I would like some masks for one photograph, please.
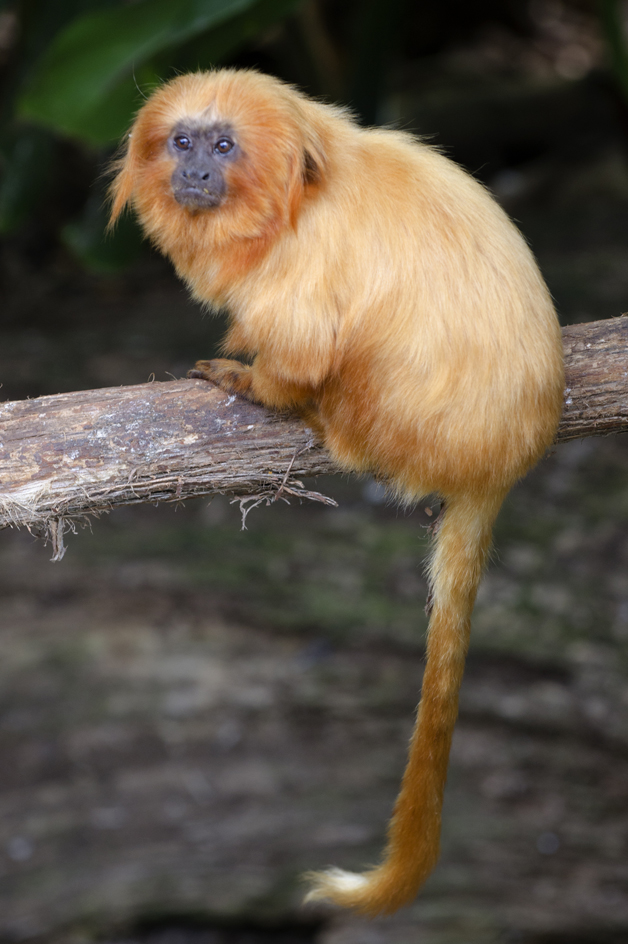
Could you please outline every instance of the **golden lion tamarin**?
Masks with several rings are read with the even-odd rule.
[[[376,474],[404,502],[436,492],[444,504],[429,568],[431,617],[418,718],[382,864],[360,875],[334,869],[313,876],[309,899],[324,898],[371,914],[393,911],[411,899],[437,863],[443,791],[474,602],[490,543],[493,522],[509,488],[539,459],[553,439],[561,411],[563,388],[562,346],[557,320],[547,289],[522,236],[483,187],[435,149],[404,133],[360,128],[342,108],[320,104],[279,81],[253,71],[223,70],[180,76],[160,88],[139,111],[112,187],[112,223],[130,202],[149,238],[169,257],[197,300],[229,311],[232,322],[224,344],[225,352],[249,355],[250,365],[223,359],[198,362],[192,373],[269,407],[298,409],[317,431],[335,460],[346,469]]]

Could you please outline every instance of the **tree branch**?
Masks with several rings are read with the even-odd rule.
[[[563,329],[563,341],[565,356],[566,381],[565,402],[556,441],[563,442],[582,437],[623,432],[628,430],[628,315],[617,318],[583,324],[568,326]]]
[[[179,381],[86,391],[0,404],[0,527],[21,526],[49,534],[57,560],[63,553],[63,530],[87,515],[96,515],[120,505],[177,500],[226,493],[251,503],[295,495],[328,503],[332,500],[303,488],[300,477],[339,471],[309,430],[294,416],[276,414],[225,393],[200,380]],[[563,330],[567,375],[565,408],[556,441],[628,430],[628,317],[568,327]]]

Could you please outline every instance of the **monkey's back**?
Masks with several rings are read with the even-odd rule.
[[[563,381],[561,336],[550,296],[523,237],[484,188],[439,152],[405,135],[386,131],[365,131],[348,122],[350,134],[335,133],[326,185],[303,205],[295,231],[277,243],[263,270],[273,277],[273,267],[299,269],[298,292],[308,296],[321,311],[319,322],[333,326],[335,351],[333,367],[317,395],[329,447],[347,466],[383,469],[407,495],[512,485],[540,456],[553,439],[562,406]],[[284,300],[288,320],[295,299]],[[280,339],[275,341],[277,363],[281,363]],[[294,343],[293,334],[286,334],[286,344]],[[306,256],[299,250],[302,243],[309,248]]]

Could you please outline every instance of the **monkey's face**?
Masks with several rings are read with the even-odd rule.
[[[170,180],[173,195],[177,203],[194,211],[221,206],[227,194],[226,171],[229,166],[237,162],[241,155],[233,129],[222,122],[212,123],[207,126],[187,121],[177,124],[168,138],[167,149],[174,162],[174,168]]]
[[[127,203],[132,204],[147,235],[187,273],[194,259],[214,258],[215,250],[243,241],[257,240],[267,245],[285,230],[294,227],[304,199],[322,185],[324,158],[319,116],[322,107],[308,102],[278,80],[254,72],[220,71],[179,76],[158,89],[140,110],[129,136],[125,155],[117,162],[112,189],[113,203],[111,217],[113,223]]]

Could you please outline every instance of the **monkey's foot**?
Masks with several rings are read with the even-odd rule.
[[[208,380],[227,392],[237,394],[253,400],[251,392],[252,380],[251,367],[234,360],[219,358],[221,359],[203,360],[197,361],[194,368],[188,372],[188,378]]]
[[[443,522],[446,511],[446,500],[443,498],[437,517],[431,522],[424,526],[430,536],[435,537],[438,533]]]

